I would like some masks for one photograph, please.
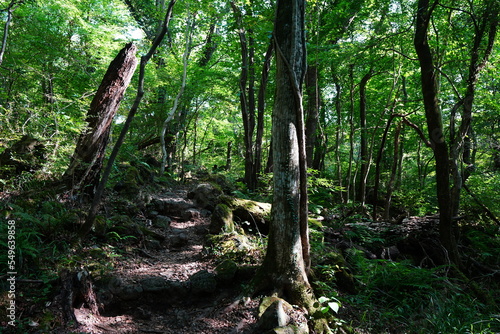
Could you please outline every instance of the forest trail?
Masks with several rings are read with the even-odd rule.
[[[169,227],[164,229],[149,227],[157,233],[167,236],[177,235],[186,242],[178,242],[159,249],[135,249],[118,260],[112,273],[113,277],[111,285],[119,285],[128,291],[123,299],[111,303],[101,315],[94,315],[86,308],[75,309],[75,314],[80,325],[70,331],[75,331],[94,334],[107,333],[173,333],[178,334],[207,333],[251,333],[256,321],[258,300],[241,301],[241,284],[217,284],[217,288],[212,293],[194,294],[190,291],[185,295],[176,296],[178,290],[174,289],[148,293],[137,288],[141,282],[144,290],[146,282],[177,282],[178,286],[188,287],[190,278],[196,273],[203,272],[213,273],[215,264],[212,258],[204,254],[204,242],[210,221],[210,217],[199,217],[186,221],[178,217],[173,217]],[[158,196],[176,201],[189,201],[186,196],[187,190],[177,190]],[[60,333],[71,333],[66,330]]]

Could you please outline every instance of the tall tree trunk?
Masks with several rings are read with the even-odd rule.
[[[174,103],[168,115],[163,124],[160,134],[160,139],[162,154],[162,163],[160,167],[160,174],[163,175],[167,164],[167,160],[169,157],[165,140],[169,124],[173,120],[175,116],[181,99],[184,93],[186,85],[187,78],[187,74],[188,62],[191,50],[191,32],[194,26],[194,21],[192,24],[190,18],[188,18],[186,23],[185,38],[185,48],[182,59],[183,61],[183,72],[181,80],[181,85],[178,93],[175,99],[174,98]],[[175,138],[172,143],[175,145]],[[172,136],[177,137],[177,133]]]
[[[117,141],[114,146],[99,184],[90,209],[84,224],[81,229],[80,234],[82,237],[86,236],[93,226],[99,207],[104,190],[106,184],[112,169],[115,160],[118,154],[120,148],[123,143],[125,137],[138,109],[144,95],[144,82],[146,65],[155,53],[158,47],[163,40],[167,32],[169,23],[172,16],[173,8],[177,0],[170,0],[170,1],[161,29],[153,42],[150,49],[147,54],[141,57],[139,72],[138,84],[136,97],[127,117]]]
[[[394,136],[394,143],[393,158],[390,176],[386,192],[385,204],[384,219],[388,220],[390,217],[390,210],[392,199],[392,195],[397,177],[397,174],[399,163],[401,160],[402,153],[400,149],[400,137],[402,126],[402,121],[397,124],[396,130]]]
[[[370,70],[362,79],[360,83],[360,89],[359,93],[360,97],[360,129],[361,133],[360,140],[360,159],[361,163],[360,168],[360,181],[358,187],[358,192],[357,196],[359,201],[364,205],[366,197],[366,186],[369,168],[370,160],[368,149],[368,137],[366,121],[366,111],[367,107],[366,96],[366,87],[368,82],[372,76],[372,70]]]
[[[14,10],[19,6],[23,4],[25,0],[11,0],[5,11],[7,12],[3,33],[1,46],[0,44],[0,65],[2,64],[7,45],[8,36],[9,32],[9,28],[11,24]]]
[[[238,34],[240,43],[241,59],[241,68],[239,84],[240,92],[240,105],[243,121],[245,154],[244,152],[245,164],[245,175],[244,177],[245,183],[250,190],[254,190],[256,186],[254,157],[253,142],[253,136],[255,125],[255,112],[254,83],[255,78],[253,68],[253,59],[254,49],[252,31],[248,31],[248,39],[243,24],[243,15],[237,5],[232,0],[230,3],[234,13],[238,29]]]
[[[416,27],[414,39],[414,44],[419,60],[421,72],[421,84],[429,138],[434,152],[436,167],[436,173],[437,195],[440,219],[439,228],[441,242],[448,252],[451,262],[458,265],[460,261],[457,246],[453,229],[451,196],[450,189],[449,160],[448,145],[444,139],[443,130],[442,116],[438,100],[438,90],[436,78],[437,73],[435,68],[431,50],[428,41],[428,29],[433,11],[438,4],[437,0],[430,4],[428,0],[419,0],[418,3]]]
[[[305,78],[305,83],[307,99],[306,122],[305,137],[306,135],[306,148],[307,166],[311,169],[313,164],[314,150],[316,146],[316,135],[319,119],[319,97],[318,74],[318,68],[316,65],[312,66],[308,66]]]
[[[310,311],[314,311],[314,301],[307,275],[309,263],[309,249],[307,225],[307,195],[305,145],[301,87],[304,79],[306,63],[304,20],[305,0],[278,1],[274,35],[277,54],[276,93],[273,115],[272,141],[274,166],[272,219],[269,236],[266,257],[256,277],[257,288],[270,288],[279,292],[293,303],[305,306]]]
[[[257,102],[257,123],[255,145],[254,159],[255,165],[255,178],[257,181],[258,176],[261,172],[262,168],[262,149],[264,130],[265,101],[266,97],[266,91],[268,80],[272,56],[273,56],[274,44],[272,40],[271,40],[265,55],[264,62],[262,69]]]
[[[343,140],[342,129],[342,119],[341,94],[342,88],[338,76],[334,74],[333,77],[334,82],[336,91],[335,103],[336,117],[335,142],[334,151],[335,153],[336,169],[339,188],[339,197],[342,203],[346,203],[345,192],[343,186],[342,166],[341,161],[341,155],[340,148],[342,145]]]
[[[93,194],[98,183],[108,141],[113,119],[117,111],[126,89],[128,86],[137,65],[136,53],[137,47],[131,43],[125,46],[111,63],[91,103],[86,119],[88,126],[81,134],[78,141],[68,169],[64,172],[63,179],[68,187],[80,192],[84,190],[89,194]]]
[[[452,216],[458,216],[460,204],[461,191],[468,176],[467,168],[463,173],[461,165],[461,161],[467,165],[471,165],[471,149],[472,145],[471,141],[472,135],[473,104],[475,96],[476,84],[479,78],[480,71],[484,68],[493,48],[499,22],[499,5],[498,0],[487,0],[480,16],[475,19],[474,30],[474,39],[469,62],[466,90],[464,96],[458,101],[453,110],[462,107],[461,121],[460,128],[457,134],[453,133],[451,140],[451,169],[453,177],[453,185],[451,193],[453,206],[452,211]],[[454,130],[454,124],[452,124],[452,130]]]
[[[374,199],[373,208],[373,218],[376,222],[377,219],[378,195],[380,181],[381,167],[380,166],[385,148],[385,145],[389,131],[390,127],[395,116],[392,113],[387,121],[385,129],[383,134],[382,139],[377,156],[375,162],[375,176],[373,194]]]
[[[354,124],[354,79],[353,69],[354,65],[350,65],[349,71],[350,91],[349,96],[350,100],[349,119],[349,159],[346,184],[347,201],[348,203],[350,199],[354,199],[354,191],[355,178],[352,177],[353,171],[354,149],[354,135],[355,131]],[[351,189],[353,193],[351,198]]]

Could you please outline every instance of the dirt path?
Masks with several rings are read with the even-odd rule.
[[[180,300],[172,295],[172,300],[167,296],[157,296],[161,302],[143,297],[125,301],[99,316],[93,315],[85,307],[74,311],[80,325],[76,328],[71,328],[72,332],[96,333],[170,333],[174,334],[213,333],[252,333],[255,326],[258,301],[240,298],[240,284],[229,284],[225,286],[218,286],[214,294],[203,296],[186,295]],[[187,239],[186,243],[178,248],[169,247],[158,250],[139,250],[120,260],[113,273],[122,284],[133,284],[145,279],[160,278],[170,281],[187,282],[192,275],[203,270],[213,272],[215,264],[213,259],[203,254],[203,245],[210,218],[199,217],[188,221],[173,217],[169,229],[155,229],[157,233],[162,233],[167,237],[169,233],[183,234]],[[171,198],[176,197],[181,200],[186,200],[186,191],[179,191],[165,195]],[[60,333],[71,333],[66,330]]]

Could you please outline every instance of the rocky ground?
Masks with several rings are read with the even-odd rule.
[[[177,191],[161,194],[154,199],[152,203],[163,203],[154,208],[162,211],[153,211],[148,222],[152,231],[166,238],[159,244],[138,250],[117,263],[112,278],[101,283],[106,285],[97,288],[98,299],[106,304],[100,316],[92,314],[85,306],[74,311],[80,325],[60,333],[78,332],[91,333],[171,333],[179,334],[206,333],[252,333],[256,325],[259,300],[242,297],[241,282],[246,281],[244,276],[235,285],[216,276],[214,259],[204,253],[204,241],[210,222],[202,210],[192,201],[187,198],[187,191],[182,189]]]

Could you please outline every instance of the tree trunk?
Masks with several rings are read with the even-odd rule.
[[[169,160],[169,166],[171,166],[172,150],[167,151],[167,147],[165,142],[165,138],[170,123],[174,118],[176,114],[180,101],[184,93],[186,85],[187,77],[187,70],[189,58],[191,50],[191,32],[195,24],[191,22],[189,16],[186,22],[185,39],[185,48],[182,59],[183,61],[183,72],[181,80],[181,85],[178,93],[175,99],[172,107],[169,114],[165,120],[162,127],[160,134],[160,138],[162,154],[162,163],[160,167],[160,176],[165,172],[165,168],[167,164],[167,160]],[[177,131],[175,131],[175,135],[172,133],[173,137],[177,137]],[[175,146],[175,139],[173,143]]]
[[[306,127],[305,131],[306,141],[306,148],[307,166],[311,169],[313,164],[314,150],[316,146],[316,135],[319,119],[319,97],[318,74],[318,66],[308,66],[305,78],[305,83],[307,98]]]
[[[7,13],[4,28],[2,40],[2,43],[0,47],[0,65],[2,64],[4,55],[6,50],[9,30],[11,23],[13,15],[13,13],[16,8],[24,3],[24,0],[11,0],[11,1],[7,7],[6,12]]]
[[[368,138],[366,122],[366,87],[369,80],[372,76],[372,70],[370,70],[362,79],[360,83],[360,92],[359,90],[360,98],[360,126],[361,130],[360,145],[360,159],[361,163],[360,170],[360,179],[357,197],[363,206],[366,198],[366,186],[369,168],[370,161],[368,149]]]
[[[235,3],[231,0],[230,4],[233,10],[238,28],[238,34],[240,43],[241,59],[241,68],[239,84],[240,92],[240,105],[243,123],[244,132],[245,158],[245,173],[244,180],[249,190],[254,190],[256,186],[256,181],[254,178],[254,167],[253,140],[253,135],[255,124],[255,102],[253,86],[254,86],[253,80],[255,79],[253,73],[253,39],[251,30],[248,32],[250,41],[247,39],[247,35],[243,26],[243,15]]]
[[[458,265],[460,261],[456,242],[453,229],[451,196],[450,189],[449,160],[448,145],[444,139],[443,130],[442,116],[438,100],[438,90],[436,78],[437,74],[435,68],[431,50],[428,41],[428,30],[433,10],[439,2],[435,0],[431,6],[428,0],[419,0],[418,3],[416,28],[414,39],[414,44],[419,60],[421,72],[421,84],[429,138],[434,152],[436,167],[437,196],[438,202],[440,219],[439,228],[441,242],[448,252],[451,262]]]
[[[89,194],[93,194],[98,183],[108,141],[113,119],[117,111],[126,89],[128,86],[137,65],[136,53],[137,48],[134,44],[129,43],[121,50],[117,56],[111,63],[104,77],[98,90],[91,103],[86,120],[88,124],[87,128],[81,133],[69,166],[64,174],[63,179],[67,185],[72,189],[80,192],[84,190]]]
[[[345,192],[343,188],[343,183],[342,168],[340,147],[341,147],[343,139],[342,138],[342,117],[341,94],[342,88],[340,84],[340,81],[337,75],[334,75],[334,78],[336,90],[335,105],[337,120],[336,128],[335,133],[335,159],[337,166],[337,174],[339,189],[339,197],[342,203],[346,202]]]
[[[394,137],[394,145],[393,158],[390,177],[387,187],[386,193],[384,219],[388,220],[390,217],[390,210],[392,199],[392,195],[397,176],[398,165],[401,160],[402,153],[400,149],[400,136],[402,127],[402,123],[400,121],[396,127],[396,131]]]
[[[354,124],[354,82],[353,65],[351,65],[349,69],[350,88],[349,99],[350,97],[349,128],[349,160],[347,173],[346,188],[347,197],[346,199],[348,203],[350,199],[354,199],[354,192],[355,178],[352,177],[353,171],[354,149],[354,135],[355,131]],[[353,193],[351,198],[351,189]]]
[[[305,73],[306,61],[304,27],[304,0],[291,0],[287,1],[278,1],[274,35],[277,54],[276,94],[272,120],[273,120],[272,138],[274,167],[272,216],[266,256],[255,280],[257,289],[270,288],[278,292],[293,303],[305,306],[309,310],[313,310],[314,298],[311,293],[311,287],[308,280],[307,271],[309,260],[309,249],[307,225],[307,196],[306,174],[304,128],[302,104],[302,84]]]
[[[459,131],[451,137],[451,169],[453,177],[453,186],[451,192],[453,206],[452,211],[452,216],[458,216],[462,189],[468,176],[467,171],[462,172],[461,162],[467,165],[471,165],[471,140],[472,134],[473,104],[475,96],[476,84],[479,78],[480,71],[484,68],[493,48],[499,22],[499,7],[498,0],[485,1],[485,6],[480,17],[476,18],[477,24],[473,25],[474,29],[474,36],[473,47],[470,54],[466,91],[463,97],[458,101],[453,110],[462,107],[461,122]]]
[[[387,121],[385,129],[383,134],[382,139],[376,159],[375,164],[376,168],[375,169],[375,176],[373,194],[374,199],[373,208],[373,219],[377,222],[377,214],[378,204],[377,206],[378,198],[378,193],[380,181],[381,167],[380,166],[385,148],[385,145],[391,124],[395,116],[392,113]]]
[[[255,163],[255,179],[257,180],[260,173],[262,169],[262,147],[264,131],[265,100],[266,95],[266,91],[271,61],[273,54],[274,48],[274,44],[271,40],[265,55],[264,62],[262,70],[258,94],[257,103],[257,123],[255,145],[254,159]]]

